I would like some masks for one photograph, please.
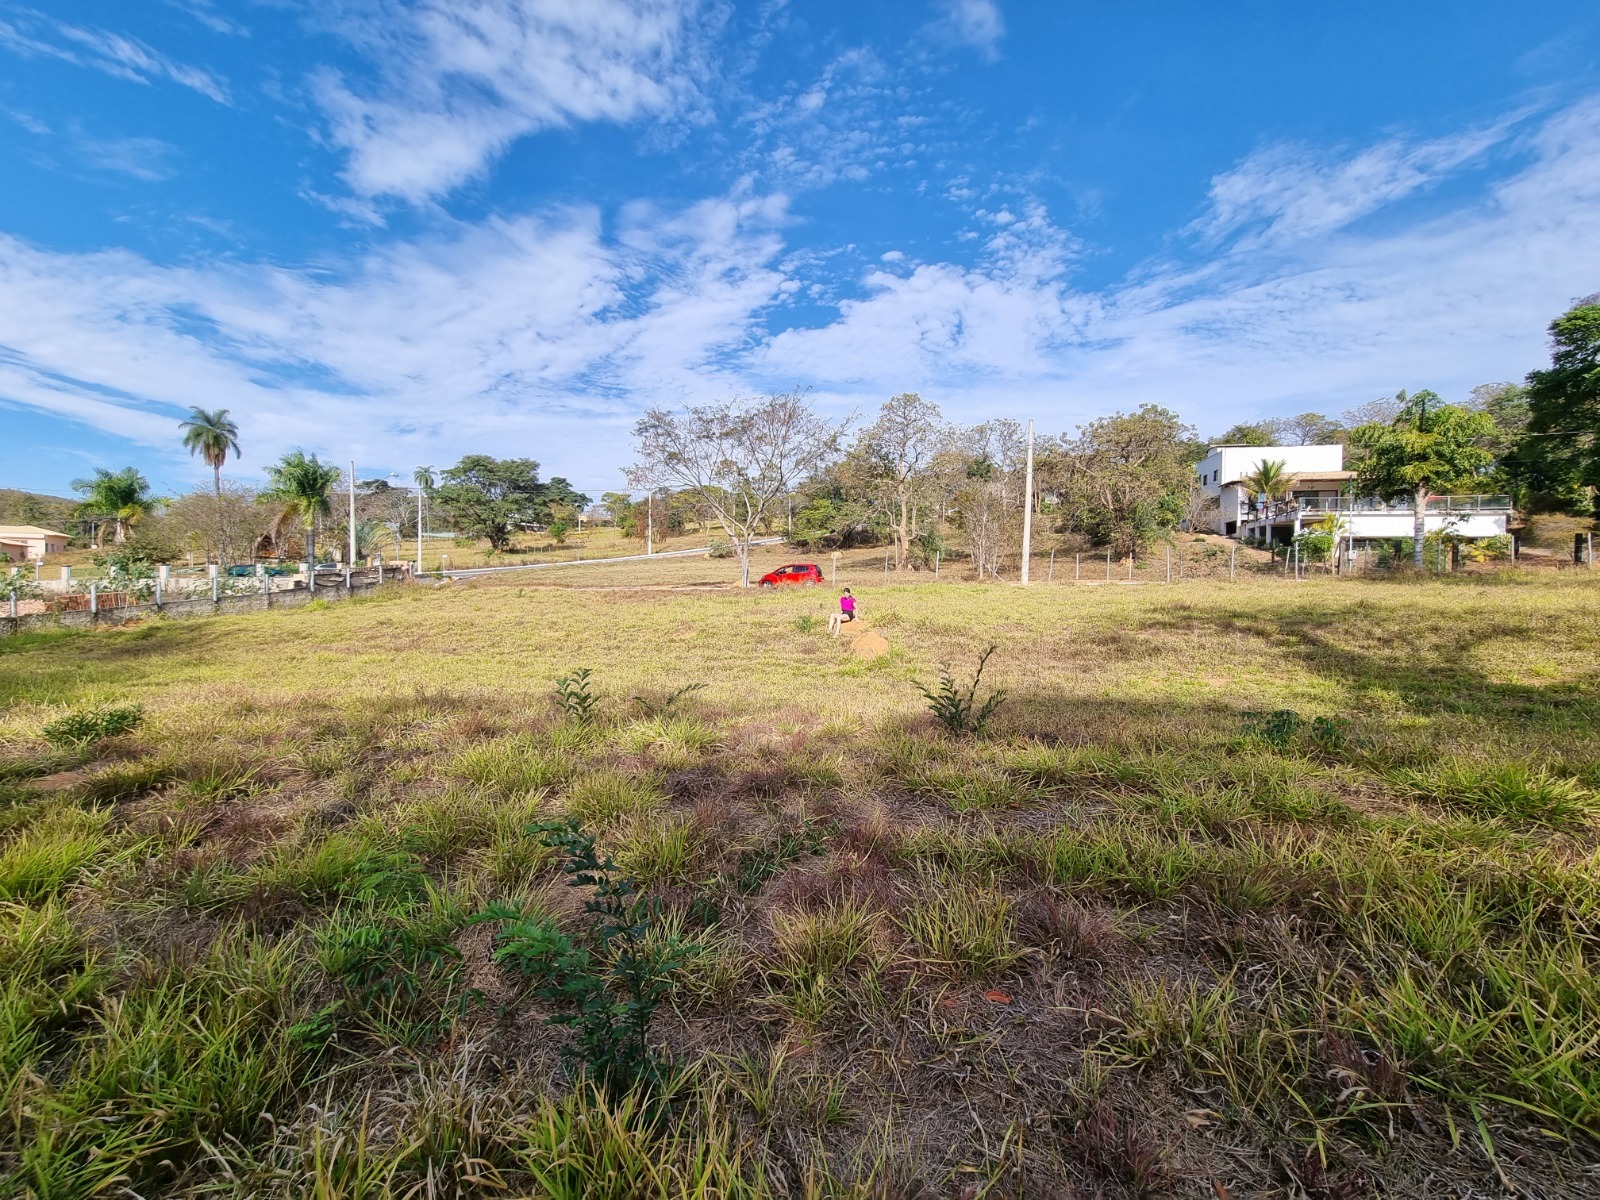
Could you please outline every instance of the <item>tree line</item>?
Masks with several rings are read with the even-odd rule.
[[[1172,410],[1153,404],[1091,420],[1072,432],[1035,438],[1035,492],[1025,494],[1025,429],[1009,418],[964,425],[946,419],[937,404],[910,392],[893,396],[869,419],[826,420],[802,390],[647,412],[634,427],[635,462],[625,473],[629,491],[606,492],[597,508],[561,476],[542,481],[537,460],[474,454],[441,471],[419,466],[409,488],[383,479],[357,480],[355,538],[358,558],[415,537],[419,518],[506,551],[520,531],[541,529],[560,541],[585,512],[643,541],[693,530],[724,536],[748,573],[750,544],[770,534],[812,551],[882,544],[895,569],[923,569],[950,555],[964,555],[979,578],[999,577],[1017,563],[1024,506],[1034,505],[1036,530],[1056,544],[1134,555],[1178,528],[1211,529],[1216,512],[1199,487],[1195,467],[1211,444],[1267,446],[1342,442],[1364,493],[1411,501],[1418,512],[1415,555],[1421,556],[1421,515],[1430,496],[1452,491],[1507,493],[1524,513],[1557,512],[1600,517],[1600,294],[1579,300],[1550,326],[1552,361],[1520,382],[1483,385],[1458,405],[1425,390],[1372,400],[1335,418],[1314,412],[1241,424],[1205,441]],[[239,430],[226,411],[195,408],[182,426],[183,445],[213,469],[213,486],[172,500],[157,499],[138,469],[102,470],[73,484],[83,497],[78,514],[93,523],[96,543],[140,540],[165,558],[191,551],[220,562],[263,553],[285,558],[315,557],[318,537],[347,545],[352,531],[346,509],[334,497],[350,485],[338,467],[295,449],[267,468],[267,487],[254,490],[222,478],[226,462],[240,455]],[[1251,485],[1270,499],[1293,482],[1272,464]]]

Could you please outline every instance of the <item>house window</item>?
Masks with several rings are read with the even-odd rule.
[[[1212,482],[1214,483],[1219,481],[1220,477],[1220,469],[1212,471]]]

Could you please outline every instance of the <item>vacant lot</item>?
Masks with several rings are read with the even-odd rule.
[[[0,642],[0,1190],[19,1195],[446,1196],[1485,1196],[1593,1196],[1600,1187],[1600,857],[1600,586],[1569,577],[1429,583],[1255,580],[1134,587],[862,586],[863,613],[893,649],[868,661],[825,634],[831,591],[770,595],[457,585],[263,615]],[[639,962],[666,971],[646,1089],[602,1099],[581,1082],[581,1026],[555,1024]],[[661,910],[605,942],[536,820],[572,817]],[[1006,699],[979,734],[952,734],[931,718],[919,690],[948,662],[961,686],[992,643],[977,701],[1002,688]],[[142,704],[138,728],[75,749],[59,721],[70,712]],[[569,678],[567,712],[555,703],[555,679],[590,667],[591,712]]]

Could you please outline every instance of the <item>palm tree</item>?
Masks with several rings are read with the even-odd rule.
[[[1263,497],[1269,505],[1278,495],[1287,493],[1293,483],[1293,479],[1286,470],[1286,460],[1264,460],[1257,464],[1256,470],[1242,479],[1243,484],[1255,496]]]
[[[80,508],[85,513],[109,519],[113,522],[115,543],[120,544],[126,542],[127,532],[155,507],[156,501],[149,494],[149,483],[134,466],[114,472],[106,468],[98,468],[92,477],[73,481],[71,486],[86,496]]]
[[[417,570],[421,569],[422,542],[425,536],[426,517],[424,510],[424,501],[431,498],[432,492],[437,485],[437,478],[431,465],[417,466],[412,477],[419,490],[418,517],[418,555]]]
[[[381,521],[372,519],[358,519],[355,525],[355,559],[371,559],[382,551],[393,531],[389,525]]]
[[[230,448],[236,458],[240,456],[237,425],[229,417],[229,409],[206,410],[194,405],[191,409],[190,417],[179,426],[185,431],[182,442],[192,455],[199,453],[204,461],[213,468],[218,526],[218,549],[219,562],[226,558],[223,540],[221,511],[220,468],[225,464]]]
[[[305,531],[307,562],[315,566],[315,535],[317,520],[331,514],[331,493],[341,477],[338,467],[320,463],[314,454],[308,458],[300,449],[284,454],[280,461],[267,469],[269,487],[263,497],[284,504],[284,516],[296,519]]]
[[[190,418],[179,425],[184,431],[183,444],[192,454],[199,453],[203,460],[214,469],[214,487],[220,499],[220,468],[225,464],[230,449],[236,458],[241,454],[236,423],[230,419],[228,409],[207,410],[192,406]]]

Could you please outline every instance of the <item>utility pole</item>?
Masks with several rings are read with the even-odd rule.
[[[417,523],[417,548],[416,573],[419,578],[423,573],[423,540],[424,536],[423,515],[424,488],[419,483],[418,488]]]
[[[1034,422],[1030,419],[1028,425],[1028,436],[1025,481],[1024,516],[1022,540],[1022,552],[1020,580],[1025,587],[1030,582],[1031,531],[1033,504]]]
[[[653,490],[647,490],[647,540],[646,557],[653,555]]]
[[[350,565],[354,566],[356,555],[356,526],[355,522],[356,502],[356,484],[355,461],[351,459],[350,464],[349,504],[349,554],[347,561]],[[313,572],[315,567],[313,563]]]

